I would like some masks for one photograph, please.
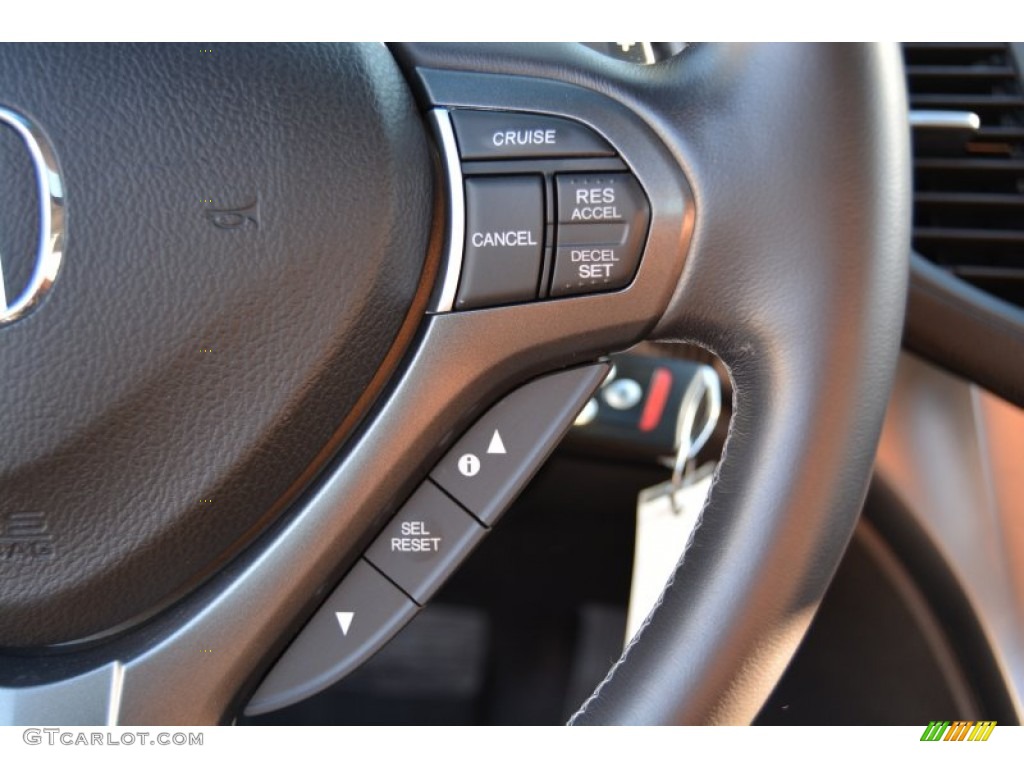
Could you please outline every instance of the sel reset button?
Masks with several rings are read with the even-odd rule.
[[[368,560],[417,602],[422,605],[449,575],[486,532],[484,527],[428,480],[416,492],[365,553]]]

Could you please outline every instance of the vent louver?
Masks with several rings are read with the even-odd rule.
[[[914,180],[915,184],[913,246],[917,252],[985,291],[1024,307],[1024,92],[1009,43],[905,43],[903,49],[914,136]]]

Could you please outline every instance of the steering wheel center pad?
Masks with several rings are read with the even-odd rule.
[[[60,644],[125,628],[191,590],[264,530],[338,446],[380,389],[367,393],[393,346],[408,344],[412,331],[400,333],[421,281],[434,214],[433,169],[424,125],[395,60],[383,46],[226,45],[207,52],[197,45],[125,46],[86,45],[0,46],[0,102],[28,115],[47,133],[61,160],[66,188],[67,249],[62,269],[46,302],[36,312],[0,330],[0,526],[29,513],[36,533],[50,537],[48,553],[0,557],[0,647]],[[31,184],[0,184],[0,211],[18,212]],[[4,262],[15,266],[31,253],[3,253]]]

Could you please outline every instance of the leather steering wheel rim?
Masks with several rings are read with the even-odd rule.
[[[730,73],[689,89],[685,107],[670,112],[679,151],[696,194],[699,214],[686,272],[656,336],[702,343],[726,362],[734,387],[733,415],[725,451],[696,537],[643,629],[573,723],[749,723],[764,703],[801,641],[852,534],[866,492],[900,343],[905,303],[911,196],[910,156],[899,52],[892,46],[761,46],[711,48],[676,66]],[[749,150],[723,155],[714,148],[744,146]],[[788,83],[782,94],[771,86]]]
[[[483,47],[416,46],[406,56],[420,65],[575,80],[628,104],[651,124],[681,165],[695,194],[696,225],[682,280],[653,337],[700,344],[719,356],[729,369],[734,388],[733,415],[723,457],[698,532],[652,614],[595,693],[583,705],[571,723],[749,723],[772,690],[802,639],[851,535],[865,495],[900,344],[907,282],[910,221],[910,155],[900,55],[895,45],[697,45],[647,71],[606,62],[577,47],[498,51]]]

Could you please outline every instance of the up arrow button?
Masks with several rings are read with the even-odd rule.
[[[499,431],[495,429],[487,449],[487,454],[503,455],[507,453]]]

